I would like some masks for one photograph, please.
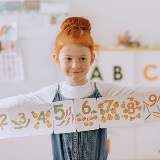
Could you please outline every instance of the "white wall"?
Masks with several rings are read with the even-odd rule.
[[[70,4],[70,15],[75,16],[85,16],[85,17],[90,19],[92,23],[93,27],[93,35],[97,43],[98,43],[103,47],[105,47],[109,45],[113,45],[117,42],[116,38],[117,34],[121,34],[125,32],[127,30],[129,30],[134,37],[138,37],[143,43],[144,44],[159,44],[160,46],[160,19],[158,18],[160,14],[160,10],[159,8],[160,4],[160,0],[99,0],[101,1],[95,0],[69,0]]]
[[[93,24],[92,32],[96,42],[100,44],[102,47],[106,47],[109,45],[114,45],[116,42],[116,36],[118,33],[122,33],[127,30],[130,30],[133,35],[140,37],[140,38],[144,44],[156,44],[160,42],[160,20],[158,17],[160,14],[159,5],[160,7],[160,1],[158,0],[92,0],[68,0],[70,7],[70,16],[83,16],[91,20],[92,26]],[[57,72],[55,72],[51,55],[51,49],[52,37],[51,39],[52,34],[49,36],[43,37],[43,39],[20,39],[20,43],[22,50],[22,54],[24,61],[24,67],[26,76],[24,81],[18,82],[0,82],[0,98],[16,95],[20,93],[27,93],[30,91],[34,91],[40,88],[53,83],[61,81],[63,79],[61,75],[59,77]],[[51,160],[51,153],[50,136],[36,136],[34,137],[16,138],[12,138],[4,140],[0,140],[0,159],[5,160],[47,160]]]

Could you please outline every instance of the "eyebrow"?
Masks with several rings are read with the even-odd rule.
[[[87,57],[89,55],[79,55],[81,56],[77,56],[80,57]],[[66,57],[71,57],[73,55],[63,55]]]

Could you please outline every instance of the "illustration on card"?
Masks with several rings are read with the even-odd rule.
[[[75,121],[74,110],[73,101],[71,100],[66,100],[68,101],[54,102],[52,104],[53,108],[54,120],[54,133],[58,133],[61,132],[65,133],[72,132],[76,131]]]
[[[120,108],[119,101],[118,97],[104,97],[102,98],[98,98],[97,100],[98,114],[100,126],[101,128],[105,128],[106,127],[114,124],[115,122],[113,121],[119,121],[121,118],[121,112]]]
[[[141,119],[142,121],[142,104],[141,99],[136,99],[135,95],[131,95],[129,96],[111,97],[107,97],[99,98],[97,99],[98,109],[98,113],[99,117],[100,127],[104,128],[108,126],[120,126],[126,124],[132,123],[134,120],[138,124],[137,119]]]
[[[96,110],[92,110],[91,108],[92,107],[88,105],[88,101],[86,101],[82,104],[82,108],[81,106],[82,110],[82,112],[78,113],[76,116],[77,121],[79,122],[83,121],[81,122],[84,122],[84,126],[92,126],[93,124],[93,120],[94,120],[98,119],[97,112]],[[84,114],[81,114],[82,113]]]
[[[31,117],[29,113],[28,107],[14,107],[16,108],[12,108],[8,109],[9,118],[10,118],[11,133],[11,137],[17,137],[30,136],[31,134]]]
[[[38,116],[38,111],[37,113],[34,111],[30,112],[32,113],[32,116],[35,120],[36,118],[38,122],[36,122],[35,126],[34,124],[34,129],[39,129],[40,125],[40,121],[41,121],[48,127],[46,128],[51,128],[52,127],[52,123],[47,119],[51,116],[51,111],[49,110],[45,111],[47,112],[41,111],[39,115]]]
[[[14,125],[14,127],[17,131],[17,129],[27,128],[29,125],[31,121],[29,117],[28,119],[25,114],[26,113],[21,112],[19,114],[18,112],[19,119],[18,117],[15,119],[11,119],[11,121]]]
[[[58,116],[56,115],[55,118],[57,121],[60,121],[60,123],[55,125],[58,126],[62,126],[62,125],[66,126],[70,123],[72,123],[73,125],[74,119],[74,114],[72,112],[72,108],[73,107],[69,106],[70,107],[64,110],[63,108],[63,104],[59,104],[61,105],[54,105],[54,114],[56,114],[59,112],[61,112],[61,116]]]
[[[76,118],[77,130],[80,131],[85,131],[90,129],[91,130],[99,128],[99,125],[98,120],[96,99],[92,98],[89,98],[84,100],[85,99],[76,100],[75,99],[74,104],[76,112]]]
[[[0,109],[0,139],[7,138],[11,137],[10,136],[10,129],[9,118],[8,113],[6,109]]]
[[[126,120],[126,124],[137,124],[145,122],[143,120],[143,108],[142,110],[143,104],[142,99],[142,95],[138,94],[133,94],[131,95],[125,96],[121,96],[119,97],[120,101],[120,106],[122,109],[122,118]]]
[[[50,104],[41,104],[43,105],[39,105],[30,107],[30,111],[32,123],[33,135],[36,135],[49,134],[53,133],[53,118]]]
[[[143,102],[144,104],[143,109],[145,116],[144,118],[145,122],[160,122],[160,92],[153,92],[155,93],[150,92],[148,93],[144,93],[143,96]]]

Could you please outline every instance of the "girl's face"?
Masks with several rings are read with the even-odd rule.
[[[59,56],[59,63],[61,70],[64,74],[66,78],[66,82],[68,85],[75,86],[79,86],[84,84],[88,81],[87,80],[86,76],[89,70],[91,64],[91,60],[93,63],[94,59],[94,55],[91,56],[91,52],[90,52],[89,48],[86,47],[73,44],[71,44],[64,46],[61,50]]]

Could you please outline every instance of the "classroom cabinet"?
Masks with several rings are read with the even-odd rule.
[[[115,127],[113,128],[108,128],[108,138],[110,142],[110,151],[108,156],[108,160],[127,160],[134,159],[134,148],[135,144],[134,137],[134,127]]]
[[[108,131],[108,136],[110,143],[110,152],[108,158],[108,160],[159,160],[160,158],[160,123],[153,123],[149,124],[138,125],[122,127],[109,128]]]
[[[122,50],[118,51],[113,50],[113,51],[102,50],[96,57],[97,60],[94,63],[91,67],[90,71],[88,74],[88,78],[95,80],[106,81],[106,82],[115,83],[122,85],[135,85],[139,84],[146,85],[155,85],[159,86],[160,84],[160,62],[159,64],[160,56],[160,50],[147,50],[142,51],[126,50],[122,51]]]
[[[102,50],[97,57],[97,61],[93,65],[88,75],[89,78],[95,80],[101,80],[101,81],[114,83],[122,85],[151,85],[160,87],[160,62],[159,64],[160,56],[160,50]],[[108,128],[108,137],[110,146],[108,160],[160,160],[160,123],[150,123],[148,124],[144,124],[129,126]]]
[[[153,123],[151,124],[137,125],[135,128],[135,151],[134,149],[136,159],[160,159],[160,123],[156,123],[156,124]]]

